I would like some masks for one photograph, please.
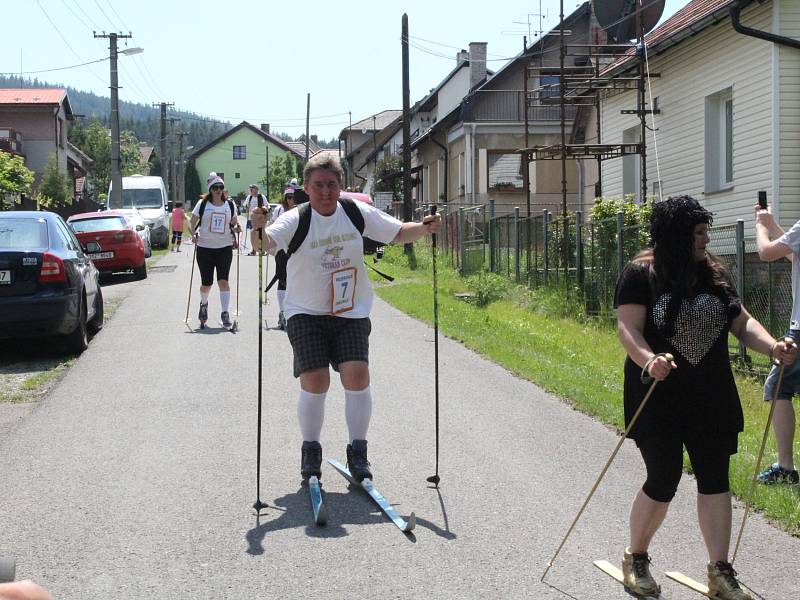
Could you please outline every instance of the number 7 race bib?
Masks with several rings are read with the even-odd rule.
[[[357,272],[355,266],[335,271],[331,274],[331,302],[330,313],[333,315],[349,311],[354,308],[354,301],[357,279]]]

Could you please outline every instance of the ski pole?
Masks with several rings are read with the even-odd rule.
[[[263,241],[262,230],[259,230],[258,280],[259,300],[258,314],[259,318],[258,353],[258,383],[257,400],[258,404],[257,443],[257,499],[253,506],[259,514],[262,508],[266,508],[268,505],[260,500],[260,473],[261,451],[262,409],[262,342],[263,332],[262,309],[263,304],[262,291],[263,278],[262,267]]]
[[[745,504],[745,510],[730,563],[732,566],[736,559],[745,526],[749,513],[758,479],[766,443],[768,439],[770,427],[773,417],[775,406],[777,402],[785,366],[782,362],[780,365],[773,397],[770,403],[770,407],[756,462],[747,500]],[[794,339],[787,337],[783,339],[787,347],[794,347]]]
[[[188,325],[189,321],[189,313],[193,282],[193,277],[196,259],[197,249],[197,245],[196,243],[192,245],[194,247],[193,251],[192,266],[191,270],[189,290],[187,303],[186,314],[184,322]]]
[[[239,288],[240,266],[240,262],[239,258],[241,254],[241,237],[240,232],[237,235],[237,258],[236,273],[237,277],[236,292],[236,315],[239,316],[240,314],[239,299]]]
[[[427,478],[428,482],[433,483],[437,488],[440,481],[439,470],[439,441],[440,437],[439,430],[440,415],[439,406],[439,369],[438,346],[438,292],[436,263],[437,251],[437,237],[435,233],[431,234],[432,249],[433,298],[434,320],[434,357],[435,379],[435,474]],[[430,209],[430,215],[436,215],[437,209],[437,205],[432,205]]]
[[[622,435],[619,441],[605,465],[583,504],[571,524],[567,532],[547,566],[540,579],[543,582],[546,576],[576,525],[621,447],[635,424],[660,380],[653,380],[644,398],[632,418],[628,426]],[[662,355],[670,364],[673,360],[673,356],[668,353]]]

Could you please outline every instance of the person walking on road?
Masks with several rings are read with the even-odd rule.
[[[190,224],[192,232],[192,240],[197,246],[197,261],[201,276],[199,320],[203,328],[208,318],[208,304],[209,294],[213,283],[215,270],[220,294],[221,314],[220,320],[223,327],[230,328],[232,324],[229,312],[230,296],[229,275],[233,254],[233,247],[235,243],[235,233],[242,231],[238,223],[234,202],[224,196],[224,181],[213,171],[208,178],[208,193],[203,200],[197,203],[192,213]]]
[[[794,464],[793,451],[796,420],[793,398],[800,390],[800,362],[797,362],[784,370],[775,406],[772,424],[778,452],[777,461],[758,475],[759,482],[767,485],[780,484],[799,484],[800,478]],[[789,328],[786,335],[800,342],[800,221],[798,221],[786,232],[777,224],[769,210],[763,210],[756,204],[756,240],[759,257],[763,261],[772,262],[785,257],[792,263],[791,274],[793,303]],[[774,398],[779,368],[773,367],[766,381],[764,392],[764,401],[770,401]]]
[[[181,252],[180,246],[181,246],[183,230],[186,220],[188,219],[183,208],[183,202],[177,201],[173,209],[171,222],[172,228],[172,251],[177,252]]]
[[[286,251],[280,250],[275,254],[276,276],[278,281],[277,296],[279,307],[278,327],[285,331],[286,321],[284,310],[284,304],[286,292],[286,269],[288,258]],[[294,207],[294,195],[295,187],[289,187],[285,188],[282,203],[274,209],[269,224],[273,224],[281,214],[290,210]]]
[[[622,567],[625,585],[637,594],[658,596],[660,588],[650,573],[649,545],[666,515],[682,474],[683,449],[685,445],[697,480],[699,525],[708,553],[708,587],[718,600],[752,600],[740,587],[729,558],[732,513],[729,474],[730,455],[737,453],[738,433],[743,430],[743,414],[728,355],[728,331],[749,347],[787,365],[795,361],[796,347],[789,349],[783,340],[778,342],[745,310],[722,263],[706,250],[712,217],[692,196],[677,196],[654,204],[650,221],[651,248],[639,253],[624,269],[617,286],[618,334],[628,355],[624,369],[624,399],[626,427],[640,405],[653,379],[660,381],[628,436],[635,440],[646,467],[647,479],[633,501],[630,516],[630,546],[625,549]],[[675,361],[667,362],[665,353],[672,353]]]
[[[373,291],[364,265],[362,236],[389,243],[410,243],[425,235],[438,232],[441,224],[439,215],[427,216],[422,223],[404,223],[368,205],[339,198],[344,171],[333,157],[317,157],[308,162],[303,172],[304,186],[310,201],[284,213],[266,229],[270,253],[296,246],[299,234],[303,241],[289,255],[285,304],[288,336],[294,352],[294,375],[300,379],[300,393],[297,408],[300,430],[303,440],[301,452],[301,474],[304,479],[321,476],[322,449],[319,441],[323,423],[325,399],[330,383],[329,364],[338,372],[345,391],[345,416],[348,428],[347,461],[350,472],[357,481],[372,477],[367,454],[367,435],[372,409],[369,366],[370,313],[373,302]],[[359,216],[363,228],[359,229],[350,215]]]
[[[258,229],[254,228],[252,224],[252,214],[255,209],[261,209],[265,207],[269,211],[269,205],[265,197],[259,193],[259,187],[255,184],[249,185],[249,195],[244,202],[244,206],[247,211],[248,216],[246,225],[246,229],[250,230],[251,250],[248,255],[255,256],[258,246]]]

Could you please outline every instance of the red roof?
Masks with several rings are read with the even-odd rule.
[[[65,88],[8,88],[6,89],[0,89],[0,104],[60,104],[63,100],[67,93]]]
[[[658,44],[684,29],[688,28],[722,8],[731,4],[733,0],[691,0],[688,4],[679,10],[659,26],[644,37],[649,50],[655,50]],[[634,50],[634,44],[631,49],[627,51],[619,58],[605,67],[601,75],[627,62],[633,58]]]

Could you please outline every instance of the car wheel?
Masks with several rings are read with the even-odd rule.
[[[88,346],[87,319],[87,312],[85,299],[81,296],[79,314],[79,321],[74,331],[66,336],[66,342],[69,351],[76,354],[82,353]]]
[[[146,245],[145,258],[150,258],[152,255],[152,248],[151,244]]]
[[[134,268],[134,275],[137,280],[142,280],[147,278],[147,265],[145,260],[140,267]]]
[[[87,323],[88,330],[91,335],[94,335],[102,329],[104,321],[104,303],[101,288],[98,286],[95,298],[95,312],[93,318]]]

